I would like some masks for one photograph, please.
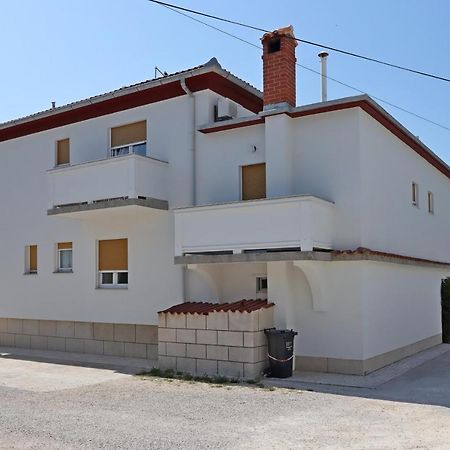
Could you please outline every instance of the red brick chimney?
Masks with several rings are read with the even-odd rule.
[[[293,26],[288,26],[263,35],[261,40],[263,44],[263,78],[264,90],[263,95],[264,105],[264,109],[270,109],[288,105],[294,107],[296,106],[296,64],[295,49],[297,45],[297,41],[293,39],[294,35]]]

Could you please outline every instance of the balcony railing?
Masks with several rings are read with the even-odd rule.
[[[250,201],[246,201],[224,204],[185,208],[174,210],[175,220],[175,256],[200,253],[228,252],[239,253],[244,251],[276,249],[300,249],[304,251],[310,251],[316,248],[325,249],[331,249],[333,228],[334,204],[330,202],[308,195]]]
[[[167,178],[168,163],[136,154],[129,154],[124,156],[111,157],[106,159],[52,169],[48,171],[49,195],[49,210],[54,211],[66,207],[74,207],[78,205],[89,205],[121,199],[128,199],[153,200],[167,203],[168,197],[168,185]]]

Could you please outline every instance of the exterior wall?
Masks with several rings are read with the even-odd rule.
[[[397,265],[375,262],[363,262],[364,296],[364,360],[408,345],[441,334],[441,311],[440,280],[449,274],[440,269]]]
[[[190,266],[186,271],[186,301],[200,301],[229,302],[236,301],[240,299],[247,299],[266,298],[268,294],[258,294],[256,291],[256,278],[259,276],[267,276],[267,268],[265,263],[256,263],[254,264],[217,264]]]
[[[336,207],[335,222],[334,249],[353,249],[361,245],[361,225],[360,192],[362,181],[360,170],[360,148],[358,114],[357,108],[342,111],[327,113],[290,120],[296,125],[292,127],[294,147],[293,164],[295,176],[293,181],[294,193],[307,193],[334,202]]]
[[[294,347],[295,355],[343,359],[363,359],[363,332],[362,283],[362,269],[359,263],[341,262],[306,262],[300,267],[288,262],[268,262],[268,298],[277,305],[275,313],[275,327],[280,328],[293,329],[299,333],[295,338]],[[317,305],[315,295],[322,295],[322,303]]]
[[[108,154],[110,127],[147,119],[147,155],[168,162],[166,169],[167,196],[170,207],[192,205],[192,130],[193,124],[192,105],[188,96],[140,107],[77,123],[0,143],[0,206],[6,212],[0,221],[0,246],[2,253],[0,260],[0,276],[2,287],[0,298],[0,317],[41,320],[59,320],[138,324],[155,324],[157,312],[183,299],[182,268],[173,264],[174,246],[173,218],[171,213],[133,206],[62,216],[46,216],[49,204],[48,171],[55,165],[56,140],[69,137],[71,165],[105,158]],[[97,289],[96,248],[98,239],[128,238],[129,256],[129,289]],[[197,105],[196,125],[212,121],[214,104],[219,96],[209,91],[195,93]],[[56,268],[56,243],[73,241],[73,273],[53,273]],[[38,275],[25,275],[25,246],[32,244],[38,244]],[[93,174],[91,180],[98,183],[105,181]],[[250,114],[240,107],[239,114]],[[71,189],[81,191],[85,185]]]
[[[158,330],[156,326],[128,324],[41,320],[13,319],[0,318],[0,342],[1,346],[82,353],[152,359],[157,359]]]
[[[450,253],[450,210],[448,200],[450,196],[450,180],[420,156],[364,112],[360,110],[361,148],[361,175],[364,180],[361,191],[362,245],[369,248],[436,260],[448,261]],[[411,185],[413,181],[419,184],[419,206],[412,206]],[[435,214],[428,214],[427,195],[428,190],[434,193]]]
[[[241,200],[241,179],[240,166],[265,162],[264,124],[255,126],[208,135],[198,134],[197,161],[197,180],[198,188],[197,200],[198,205],[236,201]]]

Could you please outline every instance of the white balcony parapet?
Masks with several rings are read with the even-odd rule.
[[[125,156],[115,157],[68,166],[54,168],[48,171],[49,198],[48,207],[48,214],[57,214],[61,212],[101,208],[108,204],[112,206],[124,204],[132,204],[141,202],[145,206],[152,206],[161,209],[167,209],[168,191],[168,163],[148,157],[135,154],[130,154]]]
[[[309,195],[302,195],[279,198],[257,200],[175,209],[175,256],[198,253],[221,252],[240,253],[244,251],[274,249],[300,249],[304,251],[310,251],[317,248],[324,249],[332,249],[332,241],[334,210],[334,203]]]

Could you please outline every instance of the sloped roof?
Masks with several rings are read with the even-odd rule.
[[[123,87],[118,89],[64,105],[42,111],[9,121],[0,124],[0,142],[6,140],[72,123],[110,113],[186,94],[179,85],[180,80],[185,79],[190,90],[197,91],[210,88],[220,91],[229,92],[231,99],[235,95],[238,100],[240,95],[251,111],[257,112],[262,109],[262,94],[258,89],[222,68],[216,58],[212,58],[204,64],[188,69]],[[75,113],[85,108],[92,108],[96,105],[96,112],[89,114],[79,114]],[[51,120],[69,112],[71,117],[64,121]],[[107,102],[121,104],[110,108],[101,108]],[[45,120],[45,125],[39,126],[29,126],[30,123]],[[130,97],[147,92],[146,98],[142,94],[139,101]],[[150,95],[148,91],[154,91],[154,96]],[[14,128],[16,132],[11,132]]]

